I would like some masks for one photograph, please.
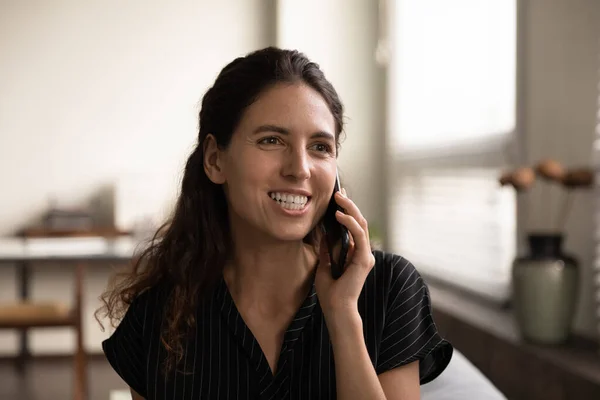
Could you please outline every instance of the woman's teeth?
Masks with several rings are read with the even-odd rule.
[[[269,194],[271,198],[276,201],[284,208],[292,210],[299,210],[303,208],[306,204],[308,200],[308,196],[288,194],[286,193],[273,192]]]

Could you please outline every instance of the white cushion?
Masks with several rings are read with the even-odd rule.
[[[129,390],[115,390],[110,392],[110,395],[109,400],[131,400],[131,394]]]
[[[451,360],[444,372],[430,383],[421,386],[421,400],[462,400],[466,399],[489,400],[506,400],[506,398],[465,356],[455,349]]]

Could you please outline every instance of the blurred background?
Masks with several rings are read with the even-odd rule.
[[[88,399],[108,399],[125,386],[102,359],[101,342],[112,330],[103,333],[92,315],[113,268],[127,262],[140,239],[169,215],[186,158],[196,141],[199,101],[222,67],[236,57],[269,45],[301,50],[320,65],[346,105],[347,127],[339,163],[344,184],[369,221],[374,242],[411,260],[429,282],[440,329],[488,380],[509,398],[600,398],[599,316],[600,280],[596,250],[600,225],[596,210],[597,194],[593,184],[579,190],[541,179],[523,191],[497,182],[501,174],[519,167],[534,167],[548,158],[567,168],[595,169],[595,143],[600,131],[600,0],[198,0],[148,1],[0,0],[0,329],[0,388],[0,399],[73,398],[72,376],[87,376]],[[524,292],[538,291],[542,309],[563,307],[573,320],[565,323],[568,339],[539,339],[555,327],[539,328],[525,341],[514,293],[515,258],[530,254],[527,238],[534,232],[564,236],[562,248],[576,259],[576,285],[562,290],[536,287],[545,277],[533,277]],[[85,265],[85,275],[78,275],[76,265]]]

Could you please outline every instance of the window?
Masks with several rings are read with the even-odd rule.
[[[512,190],[499,187],[496,179],[500,172],[510,164],[507,149],[514,137],[516,121],[516,0],[399,0],[389,2],[391,19],[390,28],[389,96],[388,183],[390,224],[387,230],[389,247],[412,261],[424,275],[474,291],[503,302],[509,297],[511,263],[516,253],[516,201]]]

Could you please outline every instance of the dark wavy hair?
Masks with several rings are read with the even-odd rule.
[[[323,97],[335,119],[336,146],[339,151],[340,136],[343,130],[343,106],[334,88],[317,65],[300,52],[269,47],[237,58],[223,68],[212,86],[203,97],[199,114],[199,131],[197,143],[186,163],[179,196],[171,218],[156,233],[146,248],[125,272],[119,273],[112,278],[108,288],[100,298],[102,305],[96,312],[95,317],[103,328],[100,317],[108,317],[113,327],[117,325],[135,298],[148,289],[160,285],[168,288],[163,311],[164,327],[161,333],[161,340],[167,352],[164,367],[167,371],[178,365],[182,358],[184,339],[196,329],[195,312],[203,295],[209,292],[221,273],[231,246],[227,202],[222,187],[210,181],[205,172],[203,164],[204,157],[203,142],[209,133],[215,136],[219,148],[227,149],[233,134],[247,107],[257,100],[260,95],[274,85],[282,83],[303,83],[315,90]],[[315,245],[314,230],[304,240]]]

